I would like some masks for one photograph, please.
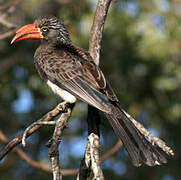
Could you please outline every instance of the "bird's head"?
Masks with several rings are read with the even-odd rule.
[[[29,24],[22,27],[16,31],[16,34],[14,38],[12,39],[11,43],[17,42],[24,39],[41,39],[44,41],[45,41],[57,44],[57,43],[61,44],[67,43],[71,43],[70,37],[68,32],[63,22],[53,16],[44,17],[37,18],[33,24]]]

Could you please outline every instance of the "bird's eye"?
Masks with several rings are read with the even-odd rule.
[[[48,27],[42,27],[41,30],[43,32],[48,32]]]

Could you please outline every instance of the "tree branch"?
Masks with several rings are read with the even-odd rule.
[[[58,150],[61,139],[61,136],[64,129],[67,125],[69,119],[73,108],[74,106],[74,104],[71,104],[69,108],[68,107],[67,112],[63,113],[56,122],[56,124],[52,139],[48,142],[47,146],[49,147],[49,156],[51,160],[53,175],[53,179],[56,180],[60,180],[62,179],[62,175],[60,170],[59,157],[59,150]]]
[[[6,11],[6,12],[1,15],[0,18],[0,23],[8,28],[13,28],[17,26],[17,25],[7,21],[6,18],[8,16],[14,12],[18,3],[21,1],[19,0],[14,0],[9,6],[9,7]]]
[[[117,152],[122,145],[123,145],[121,140],[119,140],[114,146],[101,157],[100,162],[101,163],[102,163],[116,152]]]
[[[9,28],[16,28],[17,26],[17,25],[10,22],[6,19],[7,17],[15,11],[17,5],[19,4],[20,0],[13,0],[13,1],[3,6],[0,6],[0,11],[3,10],[7,9],[0,17],[0,23],[6,27]],[[16,31],[16,29],[12,29],[14,30],[8,31],[10,32],[0,33],[0,40],[6,39],[7,38],[13,35]]]
[[[19,0],[13,0],[13,1],[8,3],[5,5],[0,6],[0,11],[4,10],[11,7],[15,6],[21,1]]]
[[[99,61],[101,45],[102,35],[103,30],[106,18],[110,4],[112,0],[99,0],[97,6],[94,18],[93,24],[91,30],[91,34],[89,42],[89,52],[91,56],[97,65],[99,65]]]
[[[0,36],[0,40],[2,40],[12,36],[12,34],[13,36],[16,31],[16,29],[14,29],[5,33],[1,33]]]
[[[84,157],[80,166],[79,172],[78,179],[86,179],[89,177],[90,173],[90,167],[93,171],[94,175],[94,179],[104,179],[104,177],[100,166],[99,159],[99,134],[100,134],[99,130],[100,122],[100,118],[99,113],[97,109],[89,105],[88,106],[88,115],[87,119],[88,123],[88,134],[89,134],[87,143],[86,150]],[[89,52],[91,56],[97,65],[99,65],[99,59],[101,46],[102,34],[105,22],[106,17],[111,1],[112,0],[99,0],[97,6],[91,31],[91,36],[89,42]]]
[[[41,123],[42,122],[46,122],[49,121],[53,118],[60,114],[60,113],[64,112],[65,108],[65,104],[64,102],[59,104],[56,107],[56,108],[49,112],[36,122],[40,122],[40,123],[38,123],[30,129],[27,133],[26,137],[30,136],[32,134],[42,127],[45,124]],[[0,152],[0,160],[7,154],[16,146],[20,143],[21,143],[24,133],[24,132],[22,133],[9,142]]]
[[[16,152],[20,157],[33,167],[37,168],[43,171],[50,173],[52,173],[51,169],[36,161],[35,161],[32,159],[25,153],[20,149],[16,147],[15,149],[14,147],[12,151]],[[0,140],[4,143],[8,143],[9,140],[8,139],[0,129]]]
[[[15,152],[16,152],[18,156],[26,162],[26,163],[35,168],[42,170],[43,172],[52,173],[52,170],[41,163],[38,163],[40,162],[34,160],[27,155],[24,151],[17,147],[16,147],[11,150]],[[116,152],[120,149],[119,148],[122,144],[122,142],[120,141],[118,141],[115,146],[114,146],[108,151],[100,158],[100,163],[102,163]],[[61,172],[62,175],[65,176],[78,174],[78,169],[62,169]],[[6,144],[10,141],[8,139],[2,131],[1,129],[0,131],[0,141]]]
[[[19,148],[16,147],[11,150],[15,152],[16,152],[18,156],[26,162],[26,163],[35,168],[42,170],[43,172],[52,173],[52,169],[49,168],[43,164],[39,162],[34,160],[27,155],[24,151]],[[69,175],[73,175],[78,173],[78,169],[62,169],[61,172],[61,174],[65,176]],[[4,143],[8,143],[9,141],[8,139],[0,129],[0,141],[2,141]]]

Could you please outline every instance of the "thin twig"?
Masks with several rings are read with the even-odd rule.
[[[45,115],[39,120],[37,121],[44,122],[49,121],[53,118],[55,117],[62,112],[64,112],[65,108],[65,104],[64,102],[59,104],[53,109],[53,110],[49,112]],[[16,146],[20,143],[21,143],[23,136],[24,132],[22,133],[9,142],[0,152],[0,160],[9,152]],[[44,125],[42,124],[37,124],[37,125],[33,127],[33,128],[29,130],[26,137],[30,136],[32,134],[42,127]]]
[[[26,138],[29,131],[38,125],[54,125],[57,123],[54,121],[47,121],[49,122],[45,121],[37,120],[39,121],[37,121],[33,123],[25,129],[24,133],[23,134],[22,140],[22,144],[25,148],[26,144]]]
[[[112,148],[103,155],[100,159],[100,163],[102,163],[116,152],[119,150],[122,145],[123,145],[121,140],[119,140]]]
[[[13,28],[17,27],[17,25],[10,22],[6,20],[6,14],[4,14],[0,16],[0,23],[6,27],[9,28]]]
[[[0,11],[4,10],[5,9],[9,8],[13,6],[15,6],[21,1],[19,0],[13,0],[13,1],[6,4],[7,5],[0,6]]]
[[[7,20],[6,18],[15,11],[17,4],[21,1],[19,0],[14,0],[9,6],[9,7],[6,12],[3,13],[0,17],[0,23],[8,28],[12,28],[17,27],[17,25],[12,23],[8,21]]]
[[[11,5],[11,3],[7,3],[7,4],[0,6],[0,11],[4,10],[10,7]]]
[[[13,36],[16,31],[16,29],[14,29],[5,33],[1,33],[0,36],[0,40],[2,40],[12,36],[12,34]]]
[[[24,160],[33,167],[37,168],[43,171],[50,173],[52,173],[52,170],[44,165],[36,161],[35,161],[32,159],[25,153],[20,149],[16,147],[12,150],[15,152]],[[8,139],[0,129],[0,140],[4,143],[8,143],[9,140]]]

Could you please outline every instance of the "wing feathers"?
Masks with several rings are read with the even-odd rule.
[[[109,84],[106,84],[106,81],[102,72],[99,68],[93,61],[89,55],[84,53],[82,50],[79,52],[72,49],[69,51],[65,49],[61,50],[62,49],[54,49],[48,54],[43,56],[37,57],[35,54],[36,60],[36,65],[40,73],[45,79],[49,80],[55,84],[59,87],[67,91],[75,97],[84,101],[104,112],[109,120],[110,123],[120,139],[121,139],[131,158],[134,165],[139,167],[143,162],[149,166],[153,166],[160,163],[166,163],[166,159],[154,148],[150,142],[148,142],[122,110],[117,98]],[[48,52],[44,52],[45,55]]]
[[[63,89],[63,88],[67,90],[70,93],[82,100],[85,101],[93,106],[94,106],[104,112],[110,112],[110,104],[108,98],[102,93],[97,90],[90,88],[90,86],[86,83],[79,77],[77,77],[72,80],[66,81],[67,82],[62,82],[55,80],[54,79],[54,83]]]

